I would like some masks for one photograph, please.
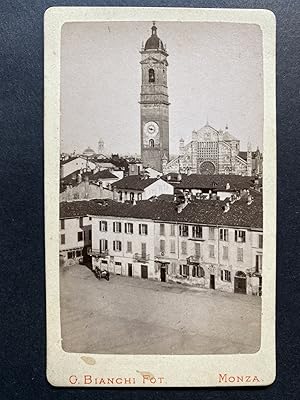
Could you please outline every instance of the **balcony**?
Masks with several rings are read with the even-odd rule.
[[[149,262],[150,259],[150,255],[148,254],[143,254],[135,253],[133,256],[133,260],[137,262]]]
[[[200,259],[201,259],[200,255],[191,255],[193,256],[189,256],[187,259],[187,264],[198,264],[200,263]]]
[[[164,254],[166,253],[162,251],[155,255],[155,260],[156,262],[165,263],[170,263],[169,258]]]
[[[90,255],[94,257],[101,258],[106,258],[109,254],[109,253],[107,249],[105,250],[94,249],[92,250]]]

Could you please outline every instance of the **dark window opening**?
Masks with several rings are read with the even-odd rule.
[[[149,147],[153,148],[154,146],[154,141],[155,140],[151,139],[149,141]]]
[[[154,83],[155,81],[155,74],[154,69],[149,69],[149,83]]]

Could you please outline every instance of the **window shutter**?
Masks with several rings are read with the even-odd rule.
[[[187,276],[191,275],[190,274],[189,268],[190,270],[189,265],[187,265]]]
[[[235,230],[235,240],[237,243],[237,230]]]
[[[141,236],[141,224],[139,224],[139,233]]]
[[[114,252],[116,248],[115,244],[115,241],[113,241],[113,248]]]
[[[180,275],[182,275],[182,265],[180,263]]]

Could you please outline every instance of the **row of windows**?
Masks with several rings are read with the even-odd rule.
[[[65,229],[65,221],[66,220],[62,219],[60,221],[60,229],[63,230]],[[83,225],[83,217],[79,217],[78,221],[79,227],[82,227]],[[89,218],[90,222],[92,218],[90,216]]]
[[[77,233],[77,241],[80,242],[84,240],[87,240],[87,231],[80,231],[78,232]],[[65,234],[61,234],[60,237],[60,241],[61,245],[67,244],[66,243],[66,241]],[[90,229],[88,232],[88,240],[91,241],[92,237],[92,232]]]
[[[123,193],[124,195],[124,200],[128,200],[127,197],[127,191],[124,192],[120,191],[118,193],[119,196],[119,200],[122,201],[123,199]],[[134,197],[136,197],[134,192],[130,192],[129,195],[129,200],[132,201],[136,198]],[[142,193],[137,193],[137,201],[142,200]]]
[[[108,251],[108,240],[102,238],[99,242],[99,246],[100,252]],[[237,262],[244,262],[244,253],[243,248],[237,248]],[[113,240],[113,251],[122,251],[122,242],[118,240]],[[261,269],[262,265],[262,255],[256,255],[256,267],[257,271]],[[194,256],[199,257],[201,256],[201,248],[200,243],[195,243],[195,249]],[[187,248],[187,242],[181,242],[181,255],[188,255]],[[215,245],[209,245],[209,258],[215,258]],[[223,245],[222,260],[228,260],[228,247]],[[164,254],[166,250],[166,244],[165,240],[160,240],[160,250],[161,254]],[[176,245],[174,240],[170,240],[170,253],[173,254],[176,252]],[[132,242],[127,240],[126,245],[126,253],[132,253]],[[145,255],[147,252],[146,247],[146,243],[141,243],[141,253]]]
[[[79,257],[83,256],[82,255],[82,250],[75,250],[67,252],[67,258],[69,259],[73,259]]]
[[[108,240],[104,239],[101,239],[99,242],[99,248],[101,253],[107,252],[109,250],[108,245]],[[123,251],[122,250],[122,242],[118,240],[115,240],[111,243],[113,243],[113,250],[117,252]],[[128,253],[132,253],[132,243],[131,241],[127,241],[126,244],[126,252]],[[146,256],[147,250],[146,243],[141,243],[141,251],[142,255]]]
[[[128,234],[133,234],[134,230],[133,223],[125,223],[124,226],[124,232]],[[148,225],[146,224],[139,224],[139,234],[142,235],[148,235]],[[122,233],[122,223],[120,222],[113,222],[113,232],[118,233]],[[106,232],[108,231],[108,225],[107,221],[100,221],[99,224],[99,231]]]

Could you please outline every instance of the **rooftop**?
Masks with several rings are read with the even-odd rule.
[[[254,183],[255,178],[250,176],[232,175],[206,175],[196,174],[186,175],[182,174],[182,178],[181,182],[177,183],[175,187],[182,189],[203,189],[226,190],[229,184],[229,190],[238,190],[247,189],[254,186],[255,182]]]
[[[185,208],[178,214],[176,203],[164,200],[145,200],[137,202],[135,205],[122,203],[111,200],[99,201],[94,200],[86,201],[64,202],[60,203],[60,218],[74,218],[87,215],[100,216],[106,216],[120,218],[128,218],[143,219],[175,223],[192,223],[204,225],[221,226],[229,226],[247,228],[254,228],[261,229],[263,225],[262,197],[255,197],[250,205],[247,204],[247,195],[231,204],[228,211],[224,212],[225,202],[217,200],[212,201],[204,200],[195,200],[187,204]]]
[[[151,29],[152,34],[151,35],[146,42],[145,46],[145,50],[161,50],[165,51],[163,44],[161,40],[157,35],[157,28],[155,24],[155,22],[153,22],[153,25]]]
[[[99,171],[93,174],[93,175],[89,178],[93,180],[110,179],[118,179],[118,177],[112,173],[107,169],[104,170],[100,171]]]
[[[157,178],[143,178],[139,175],[130,175],[114,183],[113,182],[113,187],[115,187],[118,189],[125,189],[140,190],[142,191],[153,183],[159,179]]]

